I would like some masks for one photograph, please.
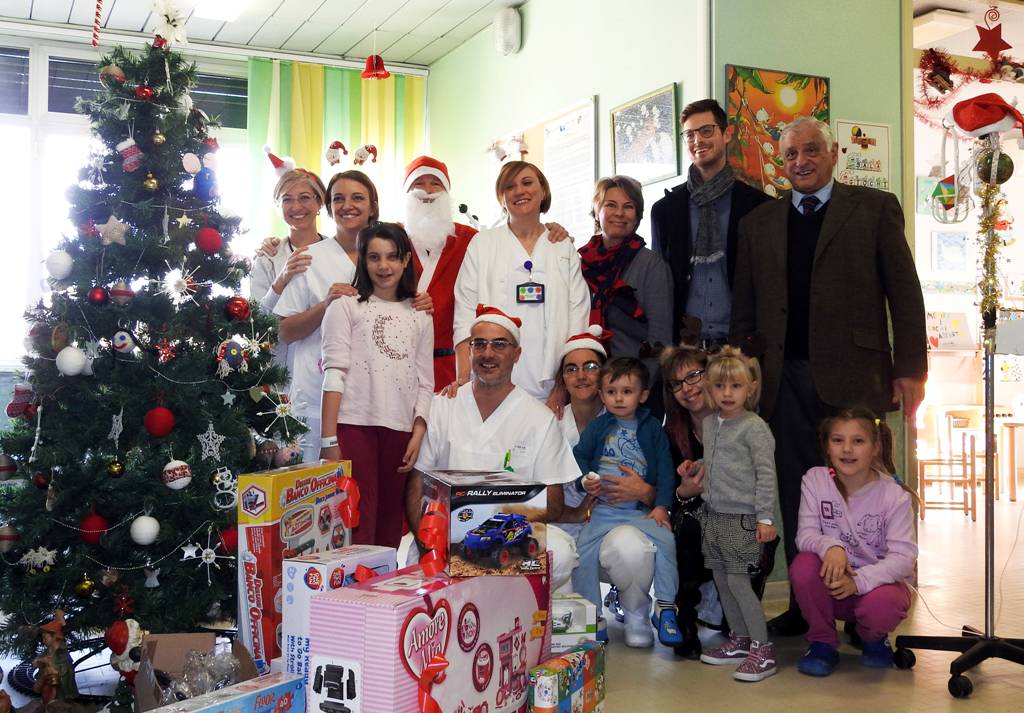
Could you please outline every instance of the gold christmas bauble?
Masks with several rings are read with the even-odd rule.
[[[96,583],[87,573],[83,575],[83,579],[74,586],[74,590],[77,595],[84,598],[91,597],[96,589]]]
[[[116,459],[107,464],[107,473],[110,478],[119,478],[125,473],[125,468],[124,463]]]
[[[154,177],[152,173],[147,173],[147,176],[142,183],[144,188],[150,191],[156,191],[159,187],[159,181]]]
[[[152,137],[152,144],[159,146],[164,144],[166,140],[165,136],[158,128],[154,133]]]

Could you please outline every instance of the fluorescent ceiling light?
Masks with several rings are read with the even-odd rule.
[[[941,9],[937,9],[914,18],[913,25],[913,43],[916,48],[923,48],[968,30],[974,29],[975,22],[968,14]]]
[[[250,5],[251,0],[199,0],[194,9],[194,16],[202,18],[230,22],[236,20],[241,13]]]

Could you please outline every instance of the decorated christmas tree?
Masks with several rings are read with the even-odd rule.
[[[215,123],[190,101],[197,70],[159,36],[138,55],[117,47],[97,64],[103,92],[79,105],[90,118],[96,149],[68,194],[75,231],[45,260],[51,289],[39,305],[28,312],[26,371],[8,411],[15,416],[13,429],[0,435],[0,611],[8,615],[0,624],[0,650],[29,659],[42,651],[40,631],[62,609],[68,648],[110,630],[123,633],[127,619],[152,632],[194,631],[201,623],[235,617],[235,481],[238,473],[259,466],[256,439],[268,439],[259,449],[266,466],[275,447],[293,440],[303,432],[280,391],[287,373],[273,362],[275,322],[238,293],[249,266],[227,248],[240,221],[217,210]]]

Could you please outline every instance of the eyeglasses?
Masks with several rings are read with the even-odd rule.
[[[283,207],[288,207],[294,205],[296,202],[304,206],[307,206],[315,204],[319,202],[316,196],[309,194],[300,194],[297,199],[290,196],[283,197],[280,202]]]
[[[706,124],[694,130],[687,129],[681,132],[682,136],[687,143],[692,143],[698,134],[702,138],[710,138],[714,135],[715,130],[719,128],[717,124]]]
[[[515,345],[512,341],[502,338],[491,339],[475,338],[468,342],[473,352],[484,352],[489,346],[496,352],[502,352]]]
[[[574,364],[565,365],[562,370],[563,375],[571,375],[576,374],[581,370],[589,373],[597,371],[601,368],[600,364],[594,361],[587,361],[581,366]]]
[[[702,380],[705,370],[703,369],[698,369],[690,372],[685,375],[682,380],[668,380],[667,385],[672,393],[676,393],[682,388],[684,384],[689,385],[696,385]]]

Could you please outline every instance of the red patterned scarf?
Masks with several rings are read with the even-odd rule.
[[[591,293],[592,299],[590,323],[605,326],[607,310],[613,302],[634,319],[646,321],[645,312],[637,300],[634,289],[622,279],[622,275],[645,244],[643,239],[634,234],[615,248],[605,248],[602,235],[598,234],[579,250],[582,264],[582,273]]]

